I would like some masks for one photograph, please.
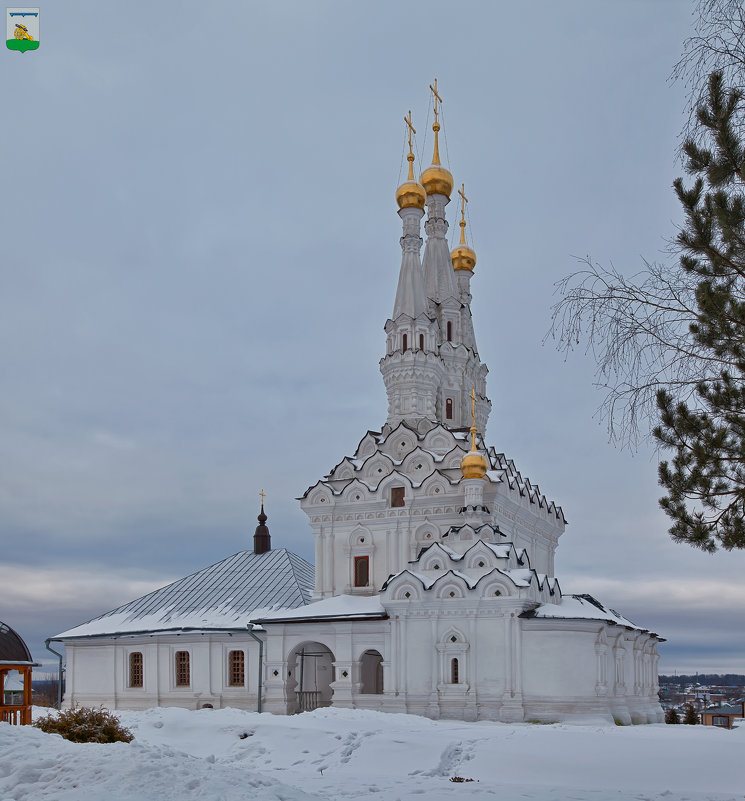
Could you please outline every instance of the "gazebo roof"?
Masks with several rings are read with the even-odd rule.
[[[19,665],[35,665],[34,661],[26,644],[18,634],[6,624],[0,621],[0,665],[6,664]]]

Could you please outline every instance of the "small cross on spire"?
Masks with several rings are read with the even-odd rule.
[[[461,230],[460,237],[460,245],[466,245],[465,234],[466,223],[465,218],[465,205],[468,201],[468,199],[465,195],[464,188],[464,184],[462,184],[462,188],[457,191],[461,198],[461,220],[459,224]]]
[[[263,490],[263,489],[259,492],[261,499],[261,504],[263,508],[264,502],[265,494]]]
[[[429,89],[433,92],[434,98],[434,108],[435,124],[438,124],[438,100],[441,105],[442,103],[442,99],[439,95],[437,87],[437,77],[434,80],[434,86],[430,85]]]
[[[464,185],[463,183],[461,189],[458,190],[458,194],[460,195],[461,199],[461,206],[462,220],[465,216],[465,203],[469,202],[467,197],[465,196],[464,189]]]
[[[404,121],[408,128],[408,140],[410,155],[412,152],[412,135],[416,135],[416,131],[413,126],[411,118],[412,113],[409,109],[408,117],[404,116]]]
[[[476,450],[475,437],[477,429],[475,424],[476,404],[475,384],[472,388],[472,391],[469,395],[472,401],[472,426],[470,430],[471,434],[472,442],[471,450],[474,451]]]

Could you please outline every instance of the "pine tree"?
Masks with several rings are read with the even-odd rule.
[[[686,704],[685,711],[682,723],[690,725],[695,725],[699,724],[699,715],[695,710],[692,704]]]
[[[672,707],[667,709],[665,713],[665,724],[680,724],[680,717],[678,712],[676,708]]]
[[[659,503],[672,520],[671,537],[706,550],[745,548],[745,199],[745,148],[737,135],[735,121],[743,117],[743,92],[725,88],[721,72],[710,75],[708,100],[697,109],[698,124],[705,135],[699,144],[691,138],[684,144],[687,171],[696,178],[692,187],[686,189],[681,178],[673,184],[687,217],[677,239],[681,252],[680,265],[695,283],[696,316],[688,327],[693,343],[715,369],[711,377],[697,383],[693,395],[682,401],[664,387],[656,393],[661,422],[652,433],[663,447],[674,451],[673,460],[660,462],[658,479],[667,493]]]

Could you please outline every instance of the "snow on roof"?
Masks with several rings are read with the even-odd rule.
[[[213,565],[57,635],[59,639],[155,631],[161,632],[185,629],[241,628],[259,614],[263,615],[275,609],[303,606],[309,602],[314,583],[314,568],[302,558],[285,549],[278,549],[259,554],[249,551],[239,552]]]
[[[592,596],[585,594],[580,595],[564,595],[558,604],[544,604],[529,612],[523,613],[522,617],[541,618],[582,619],[592,619],[603,620],[632,629],[643,631],[649,631],[634,624],[615,611],[605,606]]]
[[[499,558],[509,558],[510,550],[514,548],[511,544],[495,544],[484,542],[485,545]],[[516,551],[516,556],[519,561],[520,557]]]
[[[264,624],[274,622],[346,618],[375,617],[382,617],[386,615],[386,611],[381,604],[379,595],[365,596],[339,595],[309,604],[293,610],[280,609],[256,618],[256,622]]]
[[[500,570],[500,572],[508,576],[512,579],[516,586],[529,586],[533,577],[535,574],[533,570],[528,568],[529,569],[518,569]]]

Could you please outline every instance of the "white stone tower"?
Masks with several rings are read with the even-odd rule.
[[[445,212],[453,187],[452,174],[439,162],[439,105],[441,101],[436,84],[432,89],[434,97],[434,147],[432,163],[422,174],[419,184],[414,180],[410,114],[406,121],[409,126],[409,176],[396,195],[403,223],[402,262],[393,314],[386,324],[386,354],[380,364],[389,402],[386,426],[388,430],[403,421],[422,433],[439,422],[449,428],[463,428],[470,422],[469,392],[476,387],[476,426],[484,434],[492,403],[486,398],[486,376],[489,370],[479,359],[470,310],[470,280],[476,260],[475,254],[465,243],[464,192],[462,188],[461,244],[450,255],[446,237],[448,227]],[[427,236],[423,260],[419,261],[421,241],[419,225],[425,204],[428,212],[424,228]]]

